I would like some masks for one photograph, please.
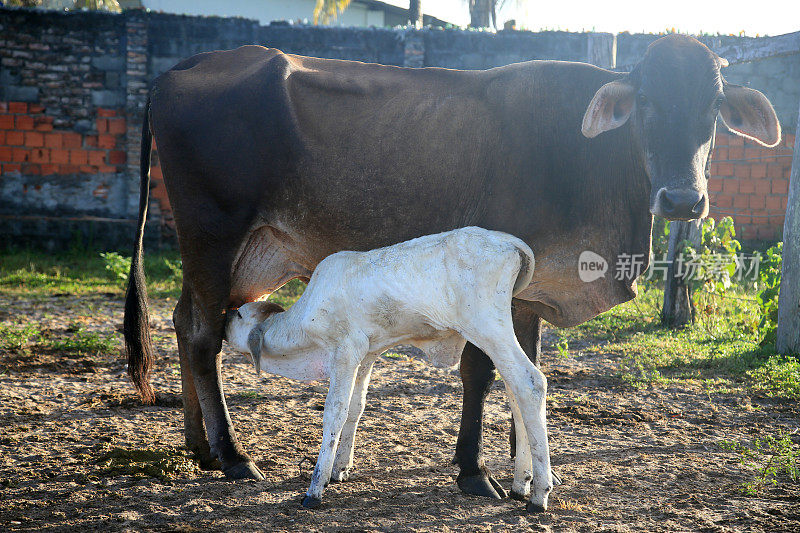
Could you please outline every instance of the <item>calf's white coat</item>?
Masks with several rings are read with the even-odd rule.
[[[511,313],[511,297],[529,285],[534,265],[533,253],[524,242],[508,234],[470,227],[419,238],[369,252],[339,252],[328,257],[318,265],[302,297],[287,312],[276,312],[276,305],[261,301],[244,305],[228,320],[226,337],[232,348],[252,355],[257,369],[299,380],[331,379],[323,417],[323,442],[307,496],[308,502],[318,502],[329,479],[346,480],[351,469],[356,428],[363,409],[373,363],[382,352],[398,344],[413,344],[424,351],[435,366],[456,366],[466,341],[472,342],[490,357],[505,382],[517,431],[517,451],[512,492],[528,496],[534,509],[545,510],[552,485],[545,416],[546,378],[528,359],[514,335]]]

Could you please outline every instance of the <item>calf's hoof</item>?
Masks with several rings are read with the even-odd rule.
[[[262,481],[265,479],[262,472],[258,468],[253,461],[245,461],[236,464],[223,470],[225,476],[229,479],[253,479],[258,481]]]
[[[457,484],[461,491],[467,494],[485,497],[492,499],[502,499],[507,496],[506,492],[502,487],[491,475],[487,470],[481,470],[480,473],[472,475],[464,475],[460,474],[457,478]]]
[[[529,495],[519,493],[512,489],[510,492],[510,498],[511,498],[518,501],[527,501],[529,497]]]
[[[313,497],[307,494],[306,494],[302,501],[302,506],[309,509],[313,509],[319,507],[323,501],[319,498]]]
[[[546,505],[538,504],[528,501],[526,504],[526,511],[532,514],[537,513],[541,513],[546,512],[547,508]]]

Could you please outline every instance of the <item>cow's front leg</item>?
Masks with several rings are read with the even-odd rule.
[[[461,357],[460,371],[463,388],[463,396],[462,415],[456,447],[454,462],[459,465],[460,471],[457,477],[457,484],[462,491],[469,494],[497,499],[504,498],[507,494],[485,466],[483,456],[483,422],[484,402],[495,379],[494,365],[486,354],[469,342],[465,347]]]
[[[323,427],[322,442],[319,457],[313,472],[310,486],[302,502],[303,506],[309,508],[317,508],[321,503],[323,492],[330,480],[335,456],[342,430],[346,421],[359,365],[357,353],[351,346],[343,346],[336,350],[331,362],[329,391],[326,399],[323,417]]]
[[[185,290],[178,302],[174,315],[175,328],[181,353],[182,373],[189,369],[189,377],[182,375],[187,444],[202,455],[208,445],[208,459],[218,458],[226,476],[233,479],[249,478],[263,480],[263,475],[238,443],[227,408],[223,392],[221,377],[221,348],[223,325],[223,313],[208,312],[193,303],[189,291]],[[197,417],[199,404],[208,440],[202,439],[203,432]],[[196,395],[197,405],[193,404]]]
[[[338,482],[346,481],[349,477],[353,462],[355,436],[359,420],[364,410],[367,392],[372,370],[377,354],[370,356],[361,363],[358,370],[345,424],[342,431],[331,475],[331,480]]]

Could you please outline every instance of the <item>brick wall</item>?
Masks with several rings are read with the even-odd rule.
[[[717,133],[711,167],[711,177],[708,185],[711,204],[711,216],[718,219],[724,216],[732,216],[740,239],[772,241],[781,239],[787,203],[789,179],[795,135],[785,134],[779,146],[774,148],[764,148],[740,137],[725,133]]]
[[[410,66],[440,66],[454,68],[483,68],[531,59],[588,60],[594,46],[612,36],[558,32],[479,32],[433,29],[419,31],[369,28],[324,28],[272,24],[264,27],[252,20],[193,17],[133,11],[117,14],[90,12],[66,13],[0,8],[0,248],[9,243],[59,247],[78,236],[101,247],[128,249],[132,243],[139,198],[139,157],[142,113],[149,83],[159,74],[186,57],[202,51],[231,48],[250,43],[279,48],[290,53]],[[775,239],[780,235],[786,199],[793,136],[787,135],[780,150],[773,151],[742,143],[742,139],[719,133],[710,183],[713,215],[732,214],[744,239]],[[728,68],[725,74],[730,80],[763,90],[775,105],[785,130],[794,131],[800,87],[800,53]],[[154,244],[170,234],[171,212],[155,151],[147,241]],[[616,45],[619,66],[636,60],[657,36],[621,34]],[[706,44],[713,46],[738,42],[736,37],[722,37]]]

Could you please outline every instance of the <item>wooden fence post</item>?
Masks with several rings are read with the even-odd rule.
[[[800,131],[796,131],[793,156],[791,168],[787,208],[783,232],[783,250],[781,283],[779,297],[778,321],[776,337],[776,348],[779,353],[788,354],[800,354]],[[800,121],[800,108],[798,114]]]
[[[681,244],[685,241],[689,241],[695,248],[699,247],[701,240],[701,229],[702,219],[687,221],[676,221],[670,222],[669,240],[667,258],[668,263],[667,276],[665,283],[663,306],[661,316],[662,324],[671,327],[683,327],[694,321],[694,308],[688,286],[682,277],[682,273],[676,272],[678,263],[676,259],[682,248]]]

